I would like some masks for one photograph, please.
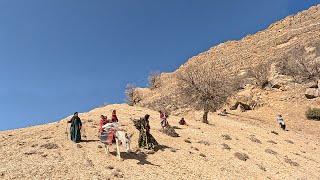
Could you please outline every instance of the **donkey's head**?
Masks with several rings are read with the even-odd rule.
[[[131,151],[130,147],[131,137],[134,135],[132,134],[128,134],[127,132],[121,131],[117,131],[118,135],[118,138],[122,143],[125,147],[127,152],[130,152]]]

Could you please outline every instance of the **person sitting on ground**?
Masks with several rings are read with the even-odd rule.
[[[104,128],[103,127],[104,125],[108,123],[108,121],[107,116],[101,115],[100,118],[101,116],[100,122],[100,126],[99,133],[105,132]]]
[[[137,129],[139,130],[139,135],[138,144],[139,148],[154,149],[158,144],[158,143],[152,135],[151,136],[150,130],[149,119],[150,115],[146,114],[146,115],[138,120],[133,121],[136,128]]]
[[[165,113],[161,111],[159,111],[160,115],[160,119],[161,121],[160,123],[161,125],[163,131],[165,127],[168,126],[168,120],[167,122],[168,115]]]
[[[118,119],[116,114],[116,110],[113,110],[112,115],[112,120],[111,118],[112,124],[114,122],[118,122]]]
[[[180,125],[186,125],[186,122],[184,118],[181,118],[181,120],[179,122]]]
[[[78,115],[78,112],[75,112],[72,118],[66,123],[71,123],[70,130],[70,132],[71,140],[75,142],[76,143],[80,142],[81,140],[81,132],[82,124],[81,120]]]
[[[282,129],[285,130],[286,128],[286,126],[283,118],[281,114],[278,114],[277,117],[277,121]]]

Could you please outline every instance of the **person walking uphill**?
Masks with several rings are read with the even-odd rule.
[[[280,115],[277,115],[277,121],[282,129],[285,130],[286,128],[286,126],[283,118],[282,115],[278,114]]]
[[[134,121],[134,125],[139,131],[139,135],[138,144],[139,148],[154,149],[158,144],[158,143],[155,139],[150,133],[149,117],[150,117],[147,113],[144,117]]]
[[[78,112],[75,112],[73,117],[67,122],[70,123],[71,123],[70,130],[70,132],[71,140],[75,142],[76,143],[80,142],[81,140],[81,132],[82,124],[81,120],[78,115]]]
[[[112,120],[111,118],[112,124],[114,122],[118,122],[118,119],[116,114],[116,110],[113,110],[112,115]]]

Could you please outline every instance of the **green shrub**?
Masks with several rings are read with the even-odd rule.
[[[306,117],[311,120],[315,120],[320,121],[320,108],[309,108],[306,112]]]

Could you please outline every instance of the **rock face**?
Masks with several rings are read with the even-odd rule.
[[[292,16],[289,16],[284,19],[269,26],[266,30],[258,32],[253,35],[249,35],[238,41],[229,41],[216,46],[191,58],[184,64],[174,72],[170,73],[162,73],[160,77],[161,81],[161,86],[151,90],[147,88],[140,88],[136,91],[141,95],[137,105],[154,109],[167,108],[174,112],[187,106],[180,103],[179,98],[177,79],[177,74],[183,72],[186,68],[194,66],[200,66],[213,65],[217,71],[225,71],[231,76],[237,76],[242,77],[247,81],[243,84],[255,84],[255,79],[251,76],[250,69],[266,64],[273,65],[277,62],[285,62],[291,52],[296,49],[300,49],[297,53],[315,60],[320,59],[319,55],[320,49],[320,5],[318,5]],[[278,88],[282,90],[292,89],[293,78],[277,71],[272,72],[272,67],[271,67],[268,81],[272,88]],[[307,93],[314,96],[318,93],[315,89]],[[295,54],[290,55],[295,57]]]
[[[315,98],[320,97],[320,89],[318,88],[308,88],[305,93],[306,98],[311,99]]]

